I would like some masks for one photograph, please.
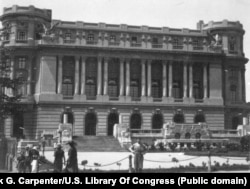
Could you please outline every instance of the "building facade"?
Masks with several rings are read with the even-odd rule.
[[[43,130],[52,131],[57,130],[60,123],[64,122],[73,123],[73,135],[78,136],[90,135],[103,136],[112,135],[114,123],[127,123],[130,129],[161,129],[164,123],[171,121],[179,123],[191,123],[206,122],[211,130],[235,129],[246,113],[245,92],[245,65],[248,60],[244,55],[243,48],[243,39],[244,31],[241,23],[224,20],[220,22],[211,22],[204,24],[201,20],[197,25],[197,29],[180,29],[164,27],[136,26],[122,24],[120,25],[100,23],[72,22],[57,20],[52,20],[52,11],[47,9],[38,9],[33,6],[21,7],[16,5],[9,8],[4,8],[3,14],[0,18],[3,26],[11,31],[5,35],[1,42],[6,47],[10,47],[14,50],[9,58],[12,69],[11,77],[21,77],[26,81],[18,90],[7,92],[22,94],[23,111],[4,120],[2,130],[6,137],[19,137],[24,134],[26,138],[38,138]]]

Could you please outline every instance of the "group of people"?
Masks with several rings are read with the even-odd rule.
[[[73,173],[77,173],[78,171],[78,165],[77,154],[76,143],[73,141],[71,141],[67,143],[69,146],[68,152],[68,156],[67,160],[66,160],[64,151],[61,144],[57,144],[57,145],[54,152],[54,172],[59,173],[64,172]],[[38,150],[36,146],[35,146],[31,149],[28,145],[25,150],[20,153],[20,156],[17,157],[17,168],[19,173],[37,173],[39,169],[39,159],[40,155]],[[140,139],[138,139],[137,142],[132,145],[129,149],[134,155],[134,172],[138,173],[142,172],[144,155],[147,151],[147,147],[142,143]],[[65,165],[65,169],[63,169],[63,165]]]
[[[78,172],[78,165],[77,154],[76,143],[73,141],[71,141],[67,143],[69,146],[68,154],[68,158],[66,162],[65,154],[64,150],[62,148],[61,144],[57,144],[57,146],[54,153],[54,172],[60,173],[64,171],[65,172],[74,173]],[[65,169],[63,171],[63,165],[65,165]]]
[[[17,169],[19,173],[37,173],[39,169],[39,163],[38,163],[40,155],[37,146],[34,146],[32,149],[31,146],[26,146],[25,150],[20,152],[20,154],[17,158]]]

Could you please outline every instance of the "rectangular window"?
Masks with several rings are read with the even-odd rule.
[[[25,69],[26,67],[26,58],[25,57],[21,57],[19,58],[18,59],[18,69]]]
[[[173,41],[173,49],[183,49],[183,42],[181,38],[174,38]]]
[[[192,41],[193,46],[193,50],[203,50],[202,40],[200,39],[193,39],[193,43]]]
[[[97,43],[97,41],[95,41],[94,34],[90,33],[92,34],[88,34],[87,39],[87,44],[94,45],[98,44]]]
[[[26,32],[24,31],[19,31],[17,34],[17,40],[22,41],[28,40],[27,39]]]

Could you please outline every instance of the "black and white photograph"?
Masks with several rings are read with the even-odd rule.
[[[0,0],[0,173],[132,173],[216,173],[250,173],[250,24],[248,15],[250,11],[250,1],[245,0],[29,0]],[[116,181],[86,177],[85,184],[106,184],[115,185]],[[246,180],[240,176],[229,181],[232,184],[246,185]],[[145,184],[146,180],[140,180],[132,179],[133,184]],[[165,184],[173,182],[165,179]],[[181,182],[189,184],[184,178]],[[75,184],[81,181],[75,178]],[[201,185],[206,181],[199,180]],[[216,184],[224,184],[218,180]]]

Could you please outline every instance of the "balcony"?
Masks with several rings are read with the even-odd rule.
[[[26,39],[16,39],[16,43],[28,43],[28,40]]]
[[[107,45],[112,46],[119,46],[120,44],[120,42],[109,42],[109,44]]]
[[[130,46],[133,47],[141,47],[143,45],[140,43],[131,43]]]
[[[203,46],[193,46],[193,50],[203,50]]]
[[[173,45],[173,49],[180,50],[184,49],[183,48],[183,45]]]
[[[97,45],[98,43],[99,42],[95,40],[91,41],[93,40],[89,41],[86,41],[86,44],[89,45]]]
[[[75,43],[75,39],[64,39],[64,41],[63,42],[67,44],[74,44]]]
[[[152,48],[158,49],[163,48],[163,45],[161,44],[152,44]]]

